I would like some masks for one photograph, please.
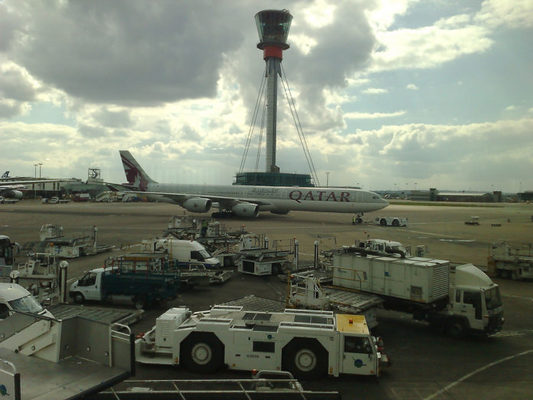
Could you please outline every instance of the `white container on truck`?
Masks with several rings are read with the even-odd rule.
[[[333,258],[333,282],[336,287],[358,290],[365,293],[376,294],[384,299],[386,308],[412,313],[415,319],[424,320],[442,327],[452,336],[462,336],[468,332],[490,334],[500,331],[503,325],[503,307],[498,286],[483,272],[471,264],[456,266],[444,260],[435,260],[419,257],[412,257],[403,259],[362,254],[357,248],[342,248],[335,252]]]
[[[330,311],[288,310],[281,312],[266,312],[244,311],[242,306],[215,306],[210,310],[192,313],[188,308],[172,308],[158,318],[154,327],[135,343],[136,360],[141,363],[171,365],[182,365],[188,370],[205,373],[214,372],[226,365],[229,369],[250,371],[255,369],[288,370],[298,377],[309,378],[325,375],[350,374],[379,376],[383,365],[388,363],[388,358],[382,351],[382,342],[370,335],[364,316],[339,314],[335,315]]]
[[[200,263],[204,264],[206,268],[212,268],[210,269],[220,268],[220,261],[209,253],[204,246],[196,241],[188,240],[182,240],[171,238],[161,238],[159,239],[147,240],[143,241],[143,246],[146,251],[167,251],[169,256],[170,260],[175,260],[179,263]]]
[[[420,258],[406,258],[384,257],[370,255],[353,257],[351,253],[334,254],[333,265],[333,285],[348,288],[369,292],[384,296],[426,304],[447,301],[449,282],[449,261]]]

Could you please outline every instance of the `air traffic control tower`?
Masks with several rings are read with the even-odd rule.
[[[263,51],[263,55],[266,65],[265,75],[266,80],[266,172],[237,172],[235,184],[241,185],[301,186],[312,186],[310,174],[303,174],[281,173],[279,168],[276,164],[277,102],[278,77],[282,76],[281,64],[283,51],[289,48],[287,40],[293,16],[286,10],[262,10],[255,15],[255,19],[260,41],[256,46]]]

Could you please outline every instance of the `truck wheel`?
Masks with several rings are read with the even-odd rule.
[[[182,342],[181,346],[180,357],[185,368],[190,371],[194,372],[209,373],[213,373],[222,368],[224,360],[224,347],[218,338],[213,333],[192,333]]]
[[[315,340],[309,340],[295,339],[288,344],[283,351],[282,360],[282,366],[283,370],[288,370],[292,372],[295,377],[306,379],[321,377],[327,375],[327,351]]]
[[[399,220],[396,219],[392,221],[392,226],[398,227],[400,224],[399,225]]]
[[[380,225],[382,226],[386,226],[387,224],[386,220],[383,218],[380,220]]]
[[[466,334],[466,326],[464,322],[462,320],[458,319],[454,319],[450,321],[449,321],[446,327],[446,333],[450,336],[454,338],[461,338],[465,336]]]
[[[360,224],[364,222],[363,221],[362,218],[358,217],[356,220],[356,224]]]
[[[85,300],[83,294],[82,294],[78,292],[74,294],[73,298],[75,303],[80,304],[82,304],[84,301]]]

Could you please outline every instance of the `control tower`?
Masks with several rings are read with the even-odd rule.
[[[260,42],[256,46],[263,51],[263,58],[266,64],[265,76],[266,80],[266,165],[265,172],[237,172],[235,184],[244,185],[304,186],[312,186],[310,174],[302,174],[281,173],[279,168],[276,164],[277,107],[278,76],[283,79],[281,65],[283,51],[290,47],[287,40],[293,16],[286,10],[262,10],[255,15],[255,20]]]
[[[255,15],[255,19],[260,41],[257,46],[259,49],[263,50],[263,57],[266,63],[266,72],[267,86],[266,90],[267,102],[266,131],[266,172],[280,172],[279,168],[276,164],[276,131],[278,74],[281,78],[281,63],[283,50],[288,49],[287,39],[293,16],[286,10],[265,10],[259,12]]]

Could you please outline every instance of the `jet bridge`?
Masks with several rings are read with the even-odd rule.
[[[108,324],[78,316],[62,320],[44,315],[18,313],[0,321],[0,390],[6,393],[8,399],[26,400],[78,399],[105,389],[129,377],[134,374],[133,336],[129,327],[119,324]]]

